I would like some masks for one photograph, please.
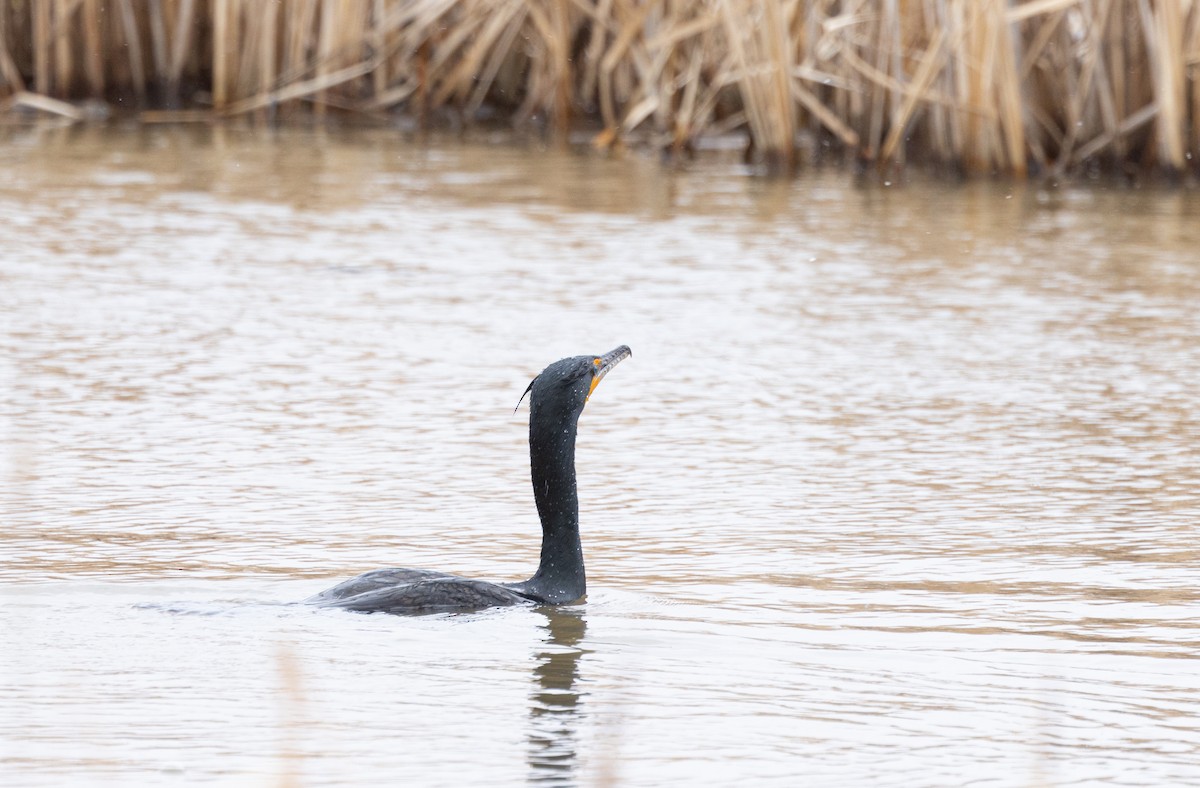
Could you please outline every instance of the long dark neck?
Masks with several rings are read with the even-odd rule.
[[[577,600],[586,593],[586,580],[579,531],[579,511],[574,460],[578,413],[555,418],[547,418],[531,408],[530,437],[531,476],[536,504],[543,531],[540,562],[537,572],[525,585],[527,590],[545,601],[558,604]]]

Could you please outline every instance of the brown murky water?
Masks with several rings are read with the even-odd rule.
[[[0,506],[0,781],[10,785],[622,784],[939,785],[1197,784],[1200,776],[1200,198],[1183,193],[933,185],[855,188],[841,172],[766,183],[718,161],[671,173],[639,157],[617,160],[475,143],[411,144],[388,134],[165,130],[8,131],[0,148]],[[524,579],[536,563],[538,529],[528,488],[525,411],[511,412],[528,379],[552,359],[624,344],[636,353],[600,386],[581,422],[579,469],[590,594],[581,606],[406,619],[284,606],[369,567],[423,566],[494,579]]]

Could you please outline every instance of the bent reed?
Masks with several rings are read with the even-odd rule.
[[[252,114],[275,118],[299,108],[380,115],[399,110],[422,120],[448,114],[466,122],[488,117],[543,125],[561,134],[584,123],[594,127],[598,147],[637,142],[681,153],[712,137],[743,133],[750,156],[782,169],[831,147],[887,168],[914,161],[943,163],[970,172],[1059,174],[1093,170],[1196,172],[1200,154],[1200,0],[529,0],[0,0],[0,108],[26,107],[76,117],[82,113],[66,100],[93,98],[145,110],[144,119],[214,119]]]

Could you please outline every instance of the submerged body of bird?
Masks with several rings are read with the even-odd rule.
[[[586,579],[579,530],[579,511],[574,459],[578,419],[597,384],[614,366],[632,354],[628,346],[621,346],[606,354],[570,357],[551,364],[531,382],[526,391],[530,396],[530,424],[529,437],[532,486],[543,533],[539,567],[529,580],[510,583],[494,583],[431,570],[395,568],[373,570],[339,584],[306,600],[310,604],[364,612],[411,614],[469,610],[523,604],[565,604],[580,600],[586,592]]]

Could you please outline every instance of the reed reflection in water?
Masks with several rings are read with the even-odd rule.
[[[853,187],[836,171],[779,183],[746,178],[739,164],[713,159],[673,172],[637,160],[458,142],[404,143],[392,131],[274,132],[222,129],[11,131],[0,149],[0,508],[0,781],[22,785],[270,784],[282,775],[312,785],[625,784],[995,785],[1200,783],[1200,596],[1196,584],[1200,473],[1200,196],[1185,192],[931,184]],[[581,419],[578,464],[589,595],[581,607],[405,619],[314,610],[289,604],[378,566],[415,566],[504,581],[530,576],[540,536],[530,493],[525,412],[511,409],[532,375],[556,358],[625,344],[638,352],[599,388]]]

